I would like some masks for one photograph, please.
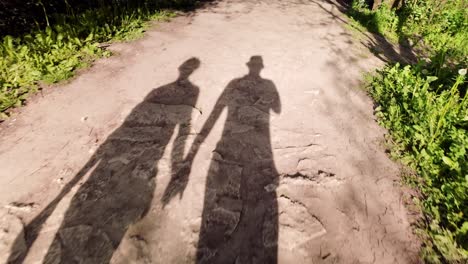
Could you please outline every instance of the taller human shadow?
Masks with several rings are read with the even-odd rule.
[[[224,108],[227,108],[227,117],[222,136],[215,149],[207,177],[201,226],[197,251],[197,263],[277,263],[278,216],[276,190],[279,176],[274,164],[270,135],[270,110],[280,114],[281,106],[279,95],[273,82],[259,76],[264,64],[261,56],[253,56],[247,64],[250,72],[243,77],[231,81],[218,99],[214,108],[193,144],[186,159],[190,163],[207,135],[212,129]]]
[[[190,58],[179,67],[180,74],[178,79],[174,82],[155,89],[148,94],[143,101],[134,108],[122,125],[110,135],[76,176],[64,187],[60,193],[26,228],[26,238],[28,247],[32,245],[45,221],[49,217],[60,201],[83,176],[90,172],[89,179],[77,190],[65,214],[63,221],[45,258],[45,263],[108,263],[129,226],[143,217],[149,209],[153,196],[157,164],[177,126],[178,126],[178,140],[184,140],[189,133],[191,116],[199,94],[199,88],[190,82],[188,78],[200,65],[198,58]],[[173,169],[183,158],[183,152],[173,147],[171,159]],[[10,256],[9,262],[21,262],[26,254],[15,259]]]

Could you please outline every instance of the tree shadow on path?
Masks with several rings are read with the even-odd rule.
[[[259,76],[264,64],[261,56],[253,56],[247,64],[250,72],[244,77],[232,80],[222,93],[203,127],[197,136],[186,159],[186,167],[189,171],[195,155],[225,108],[227,109],[227,117],[221,138],[214,149],[207,178],[199,239],[197,250],[196,263],[277,263],[278,217],[276,190],[279,180],[279,175],[274,164],[270,133],[270,110],[280,114],[281,106],[278,92],[273,82]],[[167,203],[186,186],[188,171],[183,169],[181,173],[175,174],[163,197],[163,205]]]
[[[61,225],[44,259],[44,263],[108,263],[121,241],[129,226],[143,217],[150,207],[154,192],[157,163],[162,155],[178,125],[178,137],[185,139],[190,132],[191,117],[199,94],[199,88],[190,82],[188,78],[200,65],[198,58],[190,58],[179,67],[180,75],[175,82],[162,86],[150,92],[143,101],[134,108],[122,125],[111,134],[85,165],[61,191],[55,199],[34,219],[25,228],[27,251],[36,239],[46,221],[60,202],[86,174],[90,173],[89,177],[72,198]],[[183,159],[183,152],[172,149],[171,162],[174,169]],[[7,263],[22,263],[28,251],[19,256],[12,254]],[[18,238],[12,248],[13,253],[23,239]]]

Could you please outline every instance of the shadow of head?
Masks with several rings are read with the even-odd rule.
[[[179,66],[178,71],[179,69],[179,80],[184,80],[188,78],[195,70],[199,68],[201,63],[199,59],[195,57],[193,57],[187,60]]]
[[[259,76],[261,71],[264,67],[263,60],[261,56],[255,55],[254,57],[253,55],[250,59],[246,64],[248,66],[249,70],[249,75],[258,76]]]

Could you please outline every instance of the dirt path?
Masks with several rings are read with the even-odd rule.
[[[325,1],[255,1],[227,0],[150,29],[142,40],[125,44],[114,44],[110,48],[120,54],[99,61],[94,67],[69,83],[49,90],[47,95],[32,102],[1,128],[0,165],[0,222],[0,259],[13,262],[40,263],[288,263],[417,263],[417,244],[412,234],[398,183],[398,167],[387,158],[382,145],[384,131],[374,121],[372,102],[358,87],[363,72],[381,64],[346,28],[336,4]]]

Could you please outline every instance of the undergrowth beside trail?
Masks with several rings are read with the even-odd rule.
[[[468,225],[467,219],[468,211],[468,164],[467,160],[468,138],[468,99],[466,91],[466,79],[464,75],[458,75],[444,84],[436,85],[437,77],[423,65],[413,65],[402,66],[397,64],[378,71],[371,81],[369,88],[370,93],[378,105],[376,109],[376,114],[379,119],[379,123],[390,130],[390,139],[393,147],[392,156],[398,159],[416,171],[423,180],[413,179],[416,187],[420,189],[424,197],[421,203],[423,210],[426,214],[425,223],[430,241],[426,241],[425,256],[434,263],[438,263],[437,251],[441,253],[445,259],[455,262],[465,260],[468,256],[466,249]]]
[[[39,82],[54,83],[72,77],[77,69],[85,67],[97,58],[110,55],[111,53],[99,47],[99,43],[113,41],[134,39],[142,34],[149,20],[164,20],[174,16],[173,12],[161,10],[144,4],[137,6],[129,7],[125,5],[113,4],[115,5],[103,5],[99,7],[85,10],[75,15],[72,8],[63,14],[48,14],[44,11],[48,24],[19,37],[5,36],[0,39],[0,120],[4,119],[9,108],[21,105],[29,93],[37,90]]]
[[[400,43],[419,50],[419,62],[407,65],[396,63],[390,63],[371,76],[368,85],[369,92],[377,104],[376,113],[380,124],[387,128],[390,133],[388,137],[392,147],[391,155],[417,172],[417,178],[410,179],[423,196],[418,202],[425,214],[420,224],[424,240],[422,255],[426,263],[468,263],[468,105],[466,69],[468,58],[468,2],[464,0],[448,0],[444,1],[432,0],[414,0],[397,9],[392,9],[384,4],[372,12],[363,1],[354,1],[348,13],[354,22],[374,33],[382,35],[391,43]]]

